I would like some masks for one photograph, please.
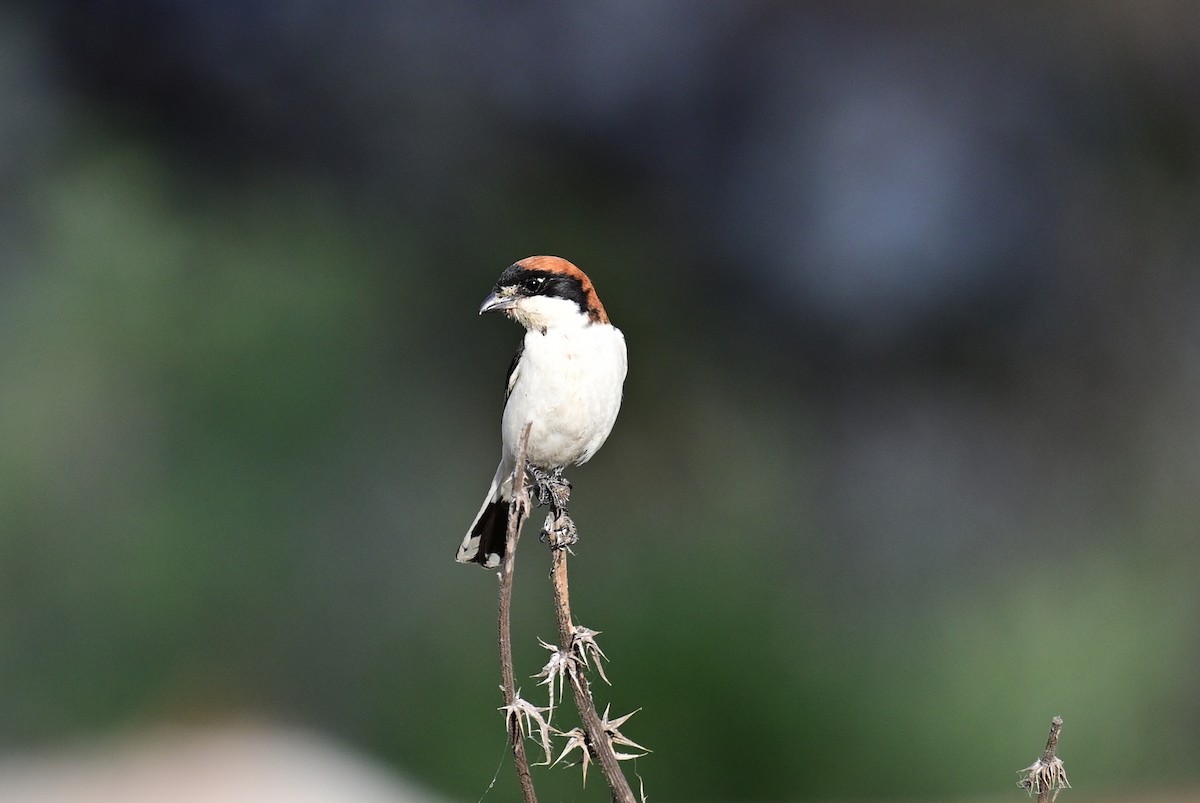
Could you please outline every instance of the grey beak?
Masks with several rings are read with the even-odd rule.
[[[517,298],[513,296],[501,296],[494,292],[485,298],[479,310],[479,314],[481,315],[487,312],[498,311],[503,311],[511,308],[517,302]]]

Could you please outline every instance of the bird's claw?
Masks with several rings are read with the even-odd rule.
[[[564,549],[578,543],[579,538],[576,526],[570,516],[564,511],[553,511],[547,515],[538,539],[544,543],[548,543],[551,549]]]
[[[557,468],[550,472],[529,462],[528,468],[533,480],[533,489],[538,507],[550,504],[554,509],[565,510],[570,496],[572,485],[562,474],[563,468]]]
[[[523,489],[521,493],[515,494],[510,503],[510,511],[515,512],[518,521],[523,522],[527,519],[532,509],[531,501],[528,492]]]
[[[533,497],[539,506],[550,505],[551,509],[547,516],[539,536],[541,541],[550,545],[551,549],[565,549],[578,542],[577,528],[567,512],[567,507],[572,487],[571,483],[563,476],[561,467],[548,471],[529,462],[528,469],[533,481]]]

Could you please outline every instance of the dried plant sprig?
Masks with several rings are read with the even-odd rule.
[[[574,627],[571,645],[567,651],[538,638],[539,644],[552,653],[548,661],[535,678],[541,679],[540,685],[546,685],[549,689],[549,707],[551,719],[558,700],[562,699],[565,679],[569,678],[573,685],[578,685],[580,674],[584,669],[591,670],[593,665],[600,676],[607,684],[612,685],[604,672],[603,661],[608,659],[596,642],[595,637],[600,632],[578,625]]]
[[[541,646],[552,652],[551,657],[541,671],[533,677],[542,679],[538,685],[546,685],[549,689],[549,710],[551,719],[556,705],[556,690],[558,700],[562,699],[564,682],[567,677],[571,677],[573,683],[575,675],[578,670],[576,665],[578,661],[576,657],[539,638]]]
[[[607,706],[600,723],[610,748],[618,761],[640,758],[652,751],[623,735],[619,729],[640,709],[610,720],[610,710]],[[566,745],[551,766],[556,766],[577,749],[581,752],[580,762],[582,766],[583,782],[586,787],[587,768],[593,759],[594,752],[593,745],[586,731],[579,726],[566,731],[555,730],[555,735],[566,738]],[[616,750],[616,746],[625,746],[641,752],[629,753]],[[645,799],[644,788],[641,797]],[[575,766],[568,762],[565,766]]]
[[[607,705],[601,721],[605,733],[614,749],[614,755],[620,760],[625,760],[638,758],[652,752],[650,749],[638,744],[622,734],[619,729],[628,720],[641,709],[637,709],[623,716],[610,720],[610,707]],[[617,752],[616,747],[620,745],[630,747],[641,752],[634,754]]]
[[[515,733],[521,738],[532,738],[536,731],[538,742],[545,754],[545,761],[534,766],[548,766],[552,758],[552,750],[550,742],[550,732],[552,728],[547,718],[542,715],[551,709],[536,706],[522,698],[519,688],[515,694],[513,702],[497,709],[505,712],[506,725],[511,733]]]
[[[605,673],[603,663],[607,658],[595,640],[595,636],[599,635],[602,631],[595,631],[581,625],[576,625],[572,634],[571,650],[582,662],[585,668],[591,669],[590,660],[594,660],[596,670],[607,685],[612,685]]]
[[[501,687],[505,704],[506,720],[515,766],[525,803],[537,803],[521,728],[518,702],[519,694],[515,686],[511,641],[511,597],[517,544],[522,526],[531,508],[526,483],[525,457],[530,429],[528,424],[524,427],[519,444],[513,480],[513,500],[509,507],[506,535],[506,554],[499,573],[498,640],[502,679]]]
[[[1051,728],[1043,755],[1028,767],[1018,771],[1024,776],[1017,784],[1027,790],[1031,798],[1036,794],[1039,803],[1052,803],[1063,788],[1071,788],[1066,775],[1063,761],[1056,755],[1057,745],[1063,722],[1062,717],[1056,716],[1051,720]]]
[[[1071,788],[1067,778],[1062,760],[1056,757],[1049,762],[1039,759],[1030,766],[1018,772],[1027,775],[1017,784],[1029,792],[1030,798],[1036,794],[1041,801],[1048,793],[1050,802],[1056,799],[1060,790],[1066,788]]]
[[[556,616],[558,624],[560,650],[572,655],[578,650],[599,662],[603,654],[598,652],[592,653],[587,641],[594,643],[594,634],[588,636],[589,630],[578,631],[571,618],[567,564],[570,551],[567,547],[577,542],[577,531],[566,511],[570,484],[560,498],[553,500],[551,514],[555,517],[547,519],[546,536],[551,550],[552,564],[552,578]],[[559,758],[579,747],[589,761],[595,758],[609,784],[614,803],[636,803],[636,799],[619,765],[620,760],[614,753],[613,744],[595,707],[586,673],[577,671],[571,675],[573,696],[582,725],[581,735],[568,736],[568,746]],[[581,664],[585,660],[581,657],[575,656]]]
[[[566,737],[567,743],[563,750],[551,766],[556,766],[569,754],[576,749],[580,750],[582,757],[580,762],[582,766],[583,783],[586,787],[587,769],[592,759],[586,731],[579,727],[575,727],[568,731],[556,731],[557,735]],[[569,763],[565,766],[575,766]]]

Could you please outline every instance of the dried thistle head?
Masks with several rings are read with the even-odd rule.
[[[610,707],[606,706],[602,721],[602,726],[614,749],[614,755],[619,760],[636,759],[652,751],[648,748],[640,745],[623,735],[619,729],[628,720],[641,709],[637,709],[625,715],[610,720]],[[616,750],[617,746],[626,746],[642,752],[636,753],[623,753]]]
[[[602,725],[605,735],[614,749],[613,754],[619,760],[626,760],[640,758],[651,751],[624,736],[619,730],[637,710],[623,716],[610,719],[609,707],[606,707],[602,720]],[[584,786],[588,767],[593,758],[592,747],[585,729],[576,727],[568,731],[555,730],[555,734],[566,738],[567,742],[561,753],[551,766],[555,766],[576,750],[580,750]],[[617,746],[625,746],[641,752],[634,753],[617,751]]]
[[[570,653],[544,641],[539,638],[539,643],[552,653],[547,663],[539,673],[533,677],[542,679],[538,685],[547,685],[549,689],[549,714],[552,719],[556,702],[556,688],[558,699],[562,699],[564,680],[569,676],[574,684],[579,669],[578,665],[579,659]]]
[[[1026,789],[1031,797],[1045,793],[1050,793],[1052,801],[1056,799],[1059,791],[1064,788],[1070,788],[1063,762],[1055,755],[1048,760],[1040,758],[1027,768],[1019,771],[1025,776],[1017,784]]]
[[[532,738],[535,729],[538,735],[538,741],[545,754],[545,760],[542,765],[549,765],[551,760],[550,732],[552,728],[543,714],[551,709],[536,706],[522,698],[518,689],[511,704],[503,706],[498,709],[505,712],[506,726],[514,738]]]
[[[1055,800],[1059,791],[1064,788],[1070,788],[1063,763],[1056,755],[1057,747],[1064,721],[1059,715],[1051,719],[1051,725],[1045,749],[1041,757],[1028,767],[1020,771],[1024,776],[1017,784],[1027,790],[1030,796],[1038,795],[1039,801],[1045,800],[1048,795],[1051,801]]]
[[[603,662],[608,659],[596,642],[595,636],[599,635],[601,631],[595,631],[581,625],[576,625],[572,634],[571,650],[582,662],[585,668],[590,670],[593,659],[597,671],[606,684],[612,686],[604,671]]]
[[[584,787],[586,784],[586,775],[589,764],[592,759],[590,747],[588,743],[586,732],[581,727],[576,727],[568,731],[556,731],[557,735],[566,737],[567,743],[563,750],[551,766],[555,766],[559,763],[570,753],[578,748],[582,755],[581,761]]]

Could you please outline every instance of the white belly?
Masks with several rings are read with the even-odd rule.
[[[563,332],[527,332],[518,371],[503,417],[503,433],[506,455],[510,460],[515,456],[524,423],[533,421],[526,459],[538,466],[551,468],[586,462],[599,449],[612,429],[620,407],[623,381],[626,373],[626,352],[623,336],[613,327],[584,327]]]

